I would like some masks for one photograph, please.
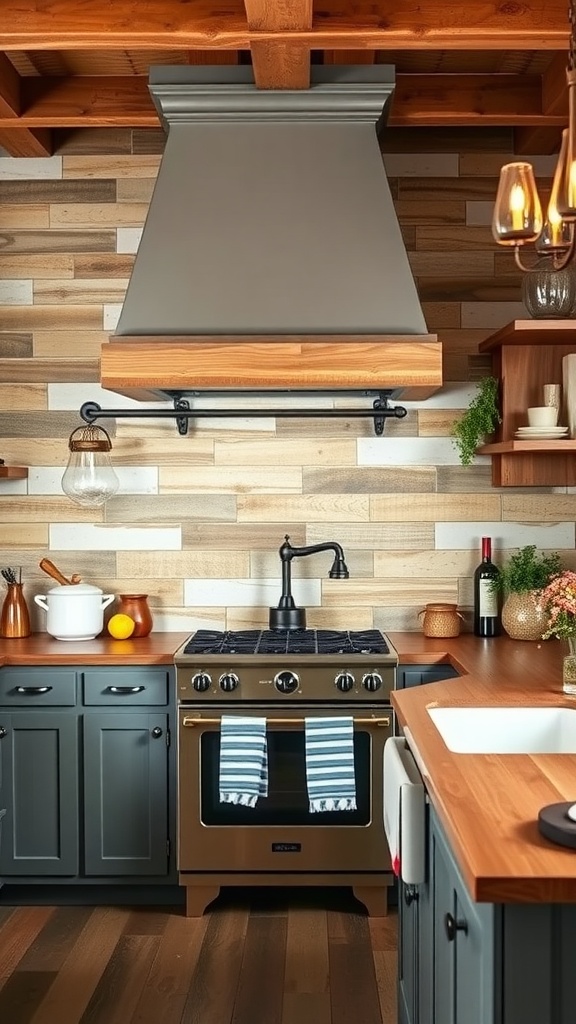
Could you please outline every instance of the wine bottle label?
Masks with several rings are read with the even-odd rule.
[[[493,591],[488,580],[479,580],[479,613],[480,617],[497,617],[498,613],[498,600],[496,592]]]

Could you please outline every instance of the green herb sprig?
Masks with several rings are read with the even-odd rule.
[[[533,590],[543,590],[553,577],[561,572],[561,563],[559,554],[555,552],[536,554],[536,545],[528,545],[523,547],[509,557],[507,561],[499,568],[499,574],[491,582],[492,589],[502,593],[520,593]]]
[[[477,391],[468,408],[459,419],[454,422],[451,432],[454,443],[459,453],[461,464],[466,466],[472,463],[476,450],[484,438],[492,433],[501,421],[501,417],[499,409],[499,380],[491,375],[481,379],[477,384]]]

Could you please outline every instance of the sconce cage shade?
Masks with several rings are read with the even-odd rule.
[[[505,245],[516,246],[536,241],[543,227],[542,210],[537,190],[532,165],[526,162],[515,162],[504,165],[501,169],[493,215],[492,226],[493,236],[498,243]]]
[[[113,449],[110,437],[107,431],[103,428],[93,424],[86,426],[81,426],[75,429],[70,436],[68,442],[68,446],[71,452],[109,452]]]
[[[111,462],[110,453],[112,446],[109,435],[105,429],[94,425],[78,427],[70,436],[68,443],[70,454],[68,464],[62,478],[61,485],[64,492],[74,503],[87,507],[97,507],[106,503],[119,489],[119,481]]]

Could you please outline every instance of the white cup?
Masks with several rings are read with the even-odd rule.
[[[554,406],[543,406],[537,407],[527,408],[528,424],[533,427],[552,427],[557,425],[558,417],[558,409]]]
[[[559,384],[551,384],[543,384],[543,397],[545,406],[553,406],[559,409],[561,402],[560,403],[561,396],[561,389]]]

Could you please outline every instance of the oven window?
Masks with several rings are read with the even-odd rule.
[[[304,731],[274,729],[268,731],[268,796],[259,798],[255,809],[220,802],[218,782],[220,743],[220,735],[216,732],[205,732],[201,738],[201,822],[206,825],[312,825],[339,825],[362,826],[370,824],[371,768],[371,738],[369,733],[355,730],[354,737],[357,811],[333,811],[310,813],[306,782]]]

